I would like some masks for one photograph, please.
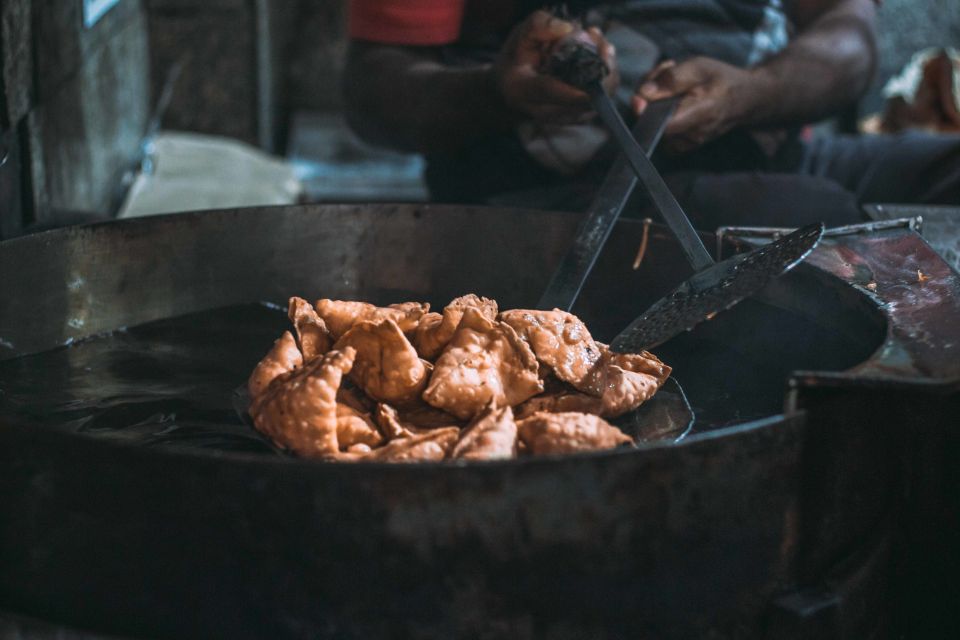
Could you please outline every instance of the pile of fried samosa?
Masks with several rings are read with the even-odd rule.
[[[565,311],[499,310],[496,301],[471,294],[456,298],[439,313],[430,312],[428,304],[409,302],[382,307],[363,302],[320,299],[313,305],[299,297],[290,298],[289,315],[294,330],[285,332],[254,370],[248,382],[250,413],[256,428],[278,446],[304,457],[346,461],[368,460],[402,462],[452,459],[481,460],[604,449],[633,444],[631,438],[605,420],[630,412],[652,397],[668,378],[672,369],[650,353],[618,354],[593,339],[579,318]]]

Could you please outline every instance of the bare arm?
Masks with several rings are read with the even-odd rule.
[[[485,134],[509,128],[515,117],[496,89],[491,65],[463,69],[446,67],[438,61],[433,51],[423,48],[411,48],[355,42],[351,46],[345,71],[344,92],[348,122],[359,135],[372,143],[408,151],[429,151],[459,147]]]
[[[461,148],[481,137],[509,129],[521,120],[530,118],[545,121],[572,121],[583,117],[591,109],[585,93],[540,72],[544,59],[554,44],[572,32],[575,26],[540,10],[513,29],[494,64],[464,68],[447,66],[441,62],[435,50],[427,47],[406,47],[357,42],[351,44],[344,78],[344,92],[348,122],[359,135],[371,142],[403,150],[420,152]],[[596,29],[588,33],[611,68],[615,70],[613,49]],[[612,90],[617,80],[617,73],[609,75],[608,89]]]
[[[734,128],[792,125],[812,122],[835,112],[859,98],[869,85],[876,61],[874,0],[795,0],[789,5],[800,34],[780,53],[753,69],[741,69],[710,58],[695,58],[676,64],[669,62],[658,67],[638,90],[634,100],[634,110],[642,113],[648,101],[675,95],[683,96],[679,107],[667,130],[675,148],[681,151],[696,147]]]
[[[871,82],[876,67],[875,14],[875,0],[797,0],[788,5],[793,9],[791,17],[800,30],[800,35],[784,50],[754,70],[762,93],[779,99],[761,100],[747,124],[769,124],[810,122],[827,116],[851,104],[861,97]]]

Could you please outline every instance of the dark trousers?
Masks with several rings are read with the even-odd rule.
[[[902,204],[960,204],[960,135],[943,135],[914,132],[897,135],[839,136],[787,144],[775,158],[765,157],[746,137],[730,137],[716,142],[690,156],[673,158],[659,153],[654,159],[672,190],[699,229],[711,230],[724,225],[794,227],[821,220],[831,227],[863,221],[862,205],[873,203]],[[484,202],[505,206],[584,211],[589,204],[606,168],[577,179],[552,178],[550,182],[481,198]],[[655,217],[640,187],[623,215],[634,217]],[[496,172],[496,163],[487,169]]]
[[[831,137],[801,144],[795,157],[767,170],[743,171],[677,171],[668,177],[676,195],[700,228],[711,229],[725,225],[781,226],[791,227],[817,221],[833,226],[863,221],[861,205],[873,203],[902,204],[960,204],[960,136],[909,133],[900,135]]]

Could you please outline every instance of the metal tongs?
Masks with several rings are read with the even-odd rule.
[[[824,231],[823,223],[809,225],[750,252],[736,255],[719,263],[713,260],[687,216],[646,154],[634,138],[600,83],[609,71],[594,47],[582,40],[570,38],[555,49],[547,72],[587,92],[595,110],[611,133],[659,212],[680,244],[695,274],[637,318],[612,341],[611,346],[617,352],[635,352],[656,346],[760,291],[773,279],[787,272],[806,257],[819,241]],[[561,264],[561,270],[575,263],[581,267],[577,275],[557,273],[542,301],[555,301],[564,281],[574,277],[584,282],[619,212],[618,208],[600,243],[593,243],[595,256],[568,256]],[[571,252],[581,251],[585,240],[579,236],[592,230],[583,224]],[[673,110],[661,110],[661,128]],[[578,285],[568,301],[570,307],[579,291]]]

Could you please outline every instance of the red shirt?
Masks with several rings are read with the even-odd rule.
[[[351,0],[349,7],[349,34],[351,38],[387,44],[418,46],[436,46],[450,44],[459,38],[466,0]]]

